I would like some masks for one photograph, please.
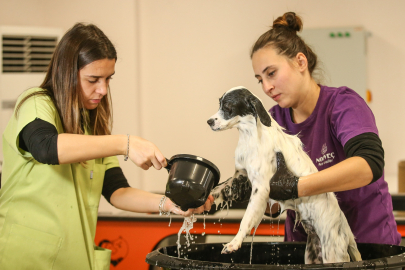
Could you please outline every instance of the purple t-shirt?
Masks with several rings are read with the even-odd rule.
[[[289,108],[282,108],[278,105],[271,108],[270,113],[277,123],[286,129],[285,132],[293,135],[298,134],[304,146],[304,150],[310,157],[319,171],[335,165],[346,158],[343,147],[348,140],[363,133],[372,132],[378,135],[374,115],[363,99],[354,91],[346,87],[336,88],[321,86],[320,94],[315,108],[311,115],[302,123],[296,124],[292,122]],[[393,214],[392,199],[383,175],[380,179],[369,185],[357,189],[341,192],[335,192],[341,209],[344,213],[355,236],[358,243],[375,243],[400,245],[401,237],[397,230],[397,226]],[[293,232],[295,220],[295,211],[288,210],[285,226],[285,241],[306,241],[307,236],[302,226],[297,226]]]

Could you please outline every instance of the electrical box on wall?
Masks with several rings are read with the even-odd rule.
[[[55,28],[33,27],[0,26],[0,48],[2,48],[0,60],[0,132],[3,133],[9,120],[12,115],[16,100],[21,93],[29,88],[39,86],[43,81],[47,68],[57,44],[63,33],[61,29]],[[3,154],[0,150],[0,161],[3,161]],[[2,150],[2,140],[0,140],[0,145]]]
[[[304,29],[301,36],[304,40],[314,51],[317,55],[319,60],[322,64],[320,67],[323,72],[321,79],[326,85],[335,87],[346,86],[352,89],[367,100],[367,50],[366,52],[367,37],[371,34],[360,27],[341,27],[337,28]]]

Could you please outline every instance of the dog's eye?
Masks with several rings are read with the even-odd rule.
[[[223,106],[223,110],[228,112],[231,113],[232,111],[232,107],[230,105],[226,104]]]

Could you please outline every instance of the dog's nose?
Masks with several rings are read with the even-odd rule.
[[[215,121],[215,120],[211,118],[206,122],[211,126],[213,126]]]

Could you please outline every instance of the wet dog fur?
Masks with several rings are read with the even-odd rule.
[[[309,157],[303,150],[302,144],[298,137],[286,134],[266,110],[259,99],[244,87],[240,86],[228,90],[220,99],[220,109],[207,121],[213,131],[219,131],[233,128],[237,128],[239,132],[239,139],[235,154],[235,175],[227,180],[227,184],[220,184],[210,193],[215,197],[215,202],[218,206],[224,202],[224,188],[228,186],[226,192],[233,192],[230,188],[231,182],[239,177],[247,177],[252,186],[252,193],[245,213],[242,219],[239,231],[232,241],[225,245],[221,253],[230,253],[239,249],[244,238],[251,232],[252,228],[259,225],[268,204],[272,205],[275,201],[269,198],[269,181],[276,171],[276,152],[282,152],[289,170],[299,177],[308,175],[317,172],[317,169]],[[346,218],[340,208],[333,192],[278,202],[282,212],[286,209],[296,210],[297,216],[296,222],[301,222],[308,235],[305,256],[305,264],[324,263],[349,262],[351,257],[353,261],[361,261],[361,256]],[[227,194],[229,199],[233,194]]]

